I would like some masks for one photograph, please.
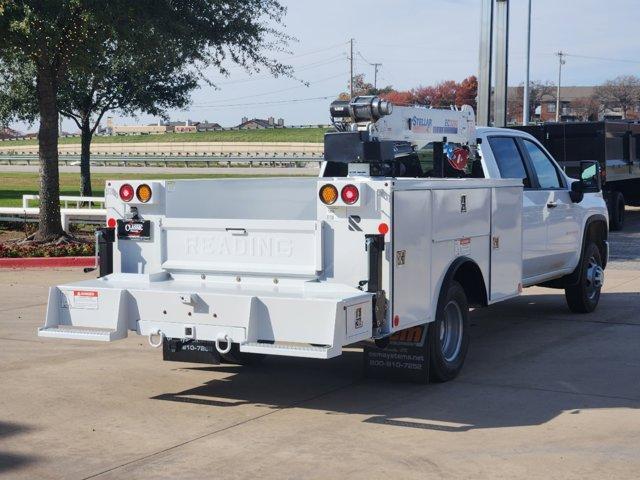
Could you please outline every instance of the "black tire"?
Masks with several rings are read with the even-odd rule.
[[[622,193],[615,191],[611,192],[608,204],[609,216],[609,227],[610,231],[618,231],[623,229],[625,217],[625,201]]]
[[[220,354],[222,363],[234,364],[239,365],[253,365],[261,363],[266,358],[266,354],[260,354],[248,353],[240,352],[238,343],[234,343],[229,353],[224,354]]]
[[[461,370],[465,360],[469,344],[468,323],[468,315],[469,311],[467,297],[463,288],[457,281],[451,281],[449,285],[443,286],[438,303],[435,320],[429,324],[427,340],[429,344],[429,377],[432,382],[445,382],[451,380],[457,376]],[[457,336],[455,343],[447,342],[444,338],[448,336],[447,327],[452,333],[457,327],[451,327],[452,324],[459,324],[461,331]],[[459,316],[457,320],[451,318]]]
[[[594,311],[598,304],[600,296],[603,277],[601,276],[595,277],[602,273],[602,259],[599,248],[592,242],[587,242],[581,261],[581,276],[578,284],[565,289],[565,295],[568,306],[571,311],[575,313],[589,313]],[[600,268],[600,273],[591,269]]]

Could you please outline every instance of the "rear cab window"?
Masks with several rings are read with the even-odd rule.
[[[490,146],[500,174],[501,178],[508,179],[521,179],[525,188],[531,188],[532,184],[523,159],[514,137],[502,136],[489,136],[488,141]]]

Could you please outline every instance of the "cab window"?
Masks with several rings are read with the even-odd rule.
[[[488,140],[499,170],[501,178],[510,179],[521,179],[525,188],[531,188],[531,183],[523,159],[513,137],[489,137]]]
[[[539,146],[527,139],[523,139],[522,143],[528,155],[537,178],[540,189],[558,189],[562,187],[562,183],[557,169],[551,160]]]

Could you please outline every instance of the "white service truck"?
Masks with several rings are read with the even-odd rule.
[[[249,363],[270,354],[325,359],[340,355],[345,346],[367,341],[383,350],[393,336],[419,326],[430,380],[445,381],[455,377],[462,367],[468,347],[468,308],[482,307],[517,296],[525,286],[542,285],[565,289],[568,306],[577,313],[596,309],[608,255],[606,206],[602,196],[597,162],[583,162],[580,180],[569,179],[533,136],[514,130],[475,127],[472,108],[440,110],[417,107],[396,107],[376,97],[358,97],[350,101],[335,101],[330,108],[336,131],[325,136],[325,160],[318,178],[288,178],[152,181],[108,181],[106,187],[107,228],[98,231],[100,277],[50,288],[45,326],[38,330],[41,337],[111,341],[125,338],[131,331],[148,337],[150,345],[163,347],[164,359],[216,363],[223,361]]]

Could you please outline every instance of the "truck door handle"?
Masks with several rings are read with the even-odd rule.
[[[226,228],[226,231],[230,233],[232,234],[230,235],[246,235],[247,233],[246,229],[242,228]]]
[[[554,201],[550,202],[548,202],[547,205],[548,208],[553,208],[557,207],[557,203]]]

